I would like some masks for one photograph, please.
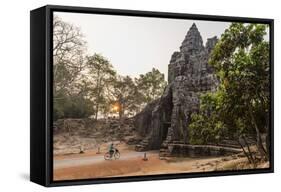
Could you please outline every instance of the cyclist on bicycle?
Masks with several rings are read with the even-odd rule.
[[[110,157],[111,159],[113,154],[114,154],[115,150],[113,142],[109,145],[109,149]]]

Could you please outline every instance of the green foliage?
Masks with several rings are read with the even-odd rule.
[[[83,38],[83,35],[78,28],[68,23],[63,21],[59,18],[55,16],[53,24],[53,57],[54,61],[53,70],[54,79],[53,84],[53,95],[54,93],[53,102],[54,102],[53,109],[53,116],[54,120],[61,118],[79,118],[88,117],[93,114],[93,104],[91,100],[87,98],[87,94],[88,88],[87,88],[85,79],[81,73],[85,67],[84,57],[84,53],[86,49],[86,43]]]
[[[114,99],[114,103],[118,105],[118,111],[120,119],[125,113],[129,114],[133,113],[138,110],[140,102],[139,99],[141,98],[139,97],[140,93],[134,81],[131,77],[127,76],[123,77],[122,76],[118,76],[113,83],[113,86],[111,90],[112,98]]]
[[[204,143],[218,141],[222,138],[229,137],[238,139],[242,135],[250,136],[255,134],[258,135],[262,132],[266,134],[268,129],[269,107],[269,82],[269,43],[263,39],[266,32],[266,25],[262,24],[251,24],[233,23],[224,33],[212,52],[209,62],[214,68],[220,83],[217,91],[213,93],[207,93],[201,97],[200,112],[192,117],[192,124],[190,125],[191,133],[191,141],[195,143]]]
[[[83,98],[84,97],[78,96],[67,96],[62,94],[61,97],[58,98],[54,100],[54,104],[53,115],[54,120],[56,120],[62,118],[85,118],[91,116],[94,112],[93,106],[93,102],[91,100]]]
[[[198,144],[217,143],[228,135],[226,128],[226,126],[222,120],[220,119],[223,114],[222,112],[223,102],[223,93],[218,91],[219,92],[213,93],[207,93],[201,96],[200,114],[192,114],[191,119],[192,123],[189,125],[190,135],[190,142],[193,144]]]
[[[157,69],[153,68],[152,71],[149,72],[145,74],[141,74],[137,80],[136,78],[136,83],[139,91],[141,92],[144,99],[145,103],[148,103],[160,97],[162,94],[164,90],[167,85],[167,83],[164,78],[164,74],[163,74]]]
[[[87,62],[87,69],[88,75],[90,79],[88,80],[93,84],[91,88],[91,97],[92,99],[95,103],[95,118],[97,119],[100,111],[106,112],[110,109],[108,107],[109,103],[107,101],[106,94],[107,96],[106,89],[113,82],[116,77],[116,72],[113,68],[113,67],[110,63],[106,58],[99,54],[94,54],[93,56],[89,56],[86,58]]]

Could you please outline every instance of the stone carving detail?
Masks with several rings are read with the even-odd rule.
[[[212,67],[208,65],[208,61],[209,55],[218,40],[217,37],[207,39],[206,45],[204,47],[202,38],[195,24],[193,24],[187,33],[180,47],[180,51],[176,51],[172,54],[170,62],[168,66],[168,84],[161,98],[147,105],[147,107],[140,113],[135,116],[135,123],[136,129],[145,139],[136,146],[136,150],[141,151],[156,149],[160,149],[161,147],[160,153],[166,153],[168,149],[168,145],[172,143],[183,144],[189,144],[188,127],[192,113],[198,111],[199,105],[199,94],[208,91],[215,91],[218,85],[218,81],[213,72]]]

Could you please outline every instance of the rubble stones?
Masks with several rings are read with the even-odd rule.
[[[54,150],[54,154],[64,154],[79,153],[83,148],[83,151],[97,148],[98,144],[116,141],[127,141],[126,138],[135,138],[135,141],[131,140],[131,143],[137,143],[141,140],[135,137],[135,131],[133,131],[133,119],[129,118],[124,118],[121,120],[114,118],[101,119],[97,120],[88,118],[86,119],[61,119],[54,122],[56,129],[54,132],[54,140],[53,144]]]

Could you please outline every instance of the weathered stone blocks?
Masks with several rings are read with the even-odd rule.
[[[161,98],[147,105],[144,110],[135,116],[135,125],[139,133],[146,138],[135,148],[139,151],[162,148],[163,153],[169,152],[168,147],[170,143],[177,142],[184,145],[189,143],[188,128],[191,119],[191,114],[198,111],[200,100],[200,94],[209,91],[215,91],[218,85],[218,81],[215,75],[214,75],[212,67],[208,64],[208,59],[211,52],[217,41],[217,37],[209,38],[204,47],[202,38],[195,24],[193,24],[187,33],[180,47],[180,51],[176,51],[172,54],[169,66],[168,67],[168,84]]]

